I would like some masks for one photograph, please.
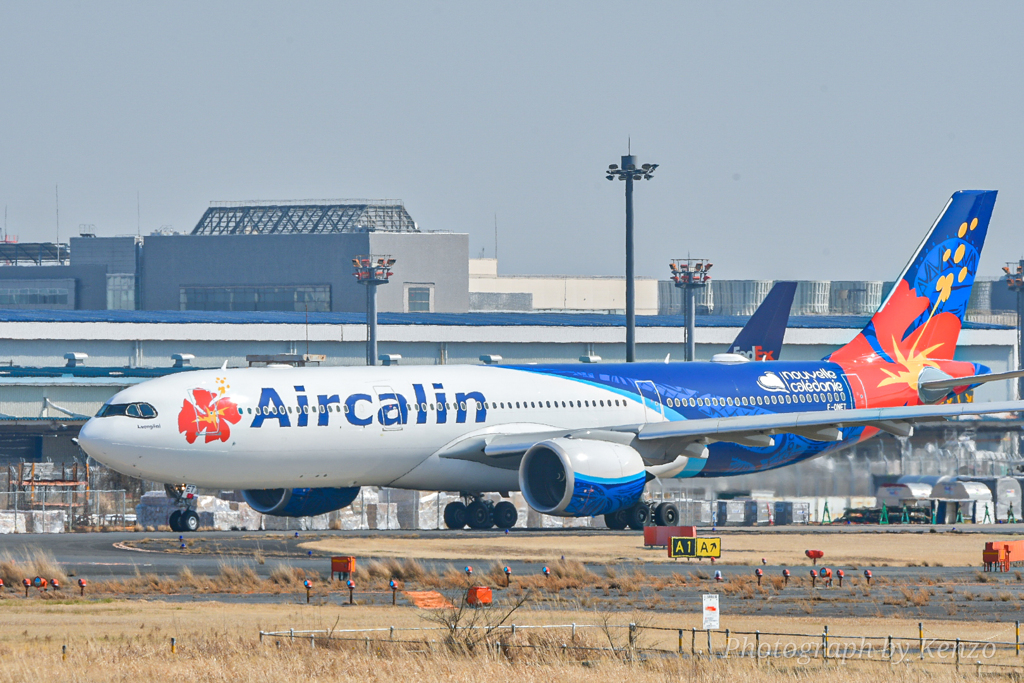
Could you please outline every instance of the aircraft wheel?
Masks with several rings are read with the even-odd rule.
[[[657,526],[674,526],[678,524],[679,518],[678,508],[672,503],[664,502],[656,506],[654,517]]]
[[[475,501],[466,507],[466,517],[468,526],[473,529],[486,529],[492,527],[491,510],[488,505],[481,501]]]
[[[180,525],[180,520],[182,512],[181,510],[175,510],[170,514],[168,523],[172,531],[177,532],[183,531]]]
[[[649,505],[643,501],[639,501],[633,506],[627,510],[628,526],[634,530],[641,530],[646,526],[650,519],[651,513]]]
[[[445,526],[450,529],[462,529],[466,526],[467,520],[467,507],[462,501],[455,501],[446,505],[443,514]]]
[[[630,509],[626,509],[620,510],[604,515],[604,520],[607,527],[614,530],[623,530],[629,525],[629,515]]]
[[[515,526],[518,518],[518,512],[515,506],[511,502],[503,501],[496,504],[493,509],[492,516],[495,526],[500,529],[509,529]]]
[[[183,512],[180,518],[180,526],[182,527],[182,531],[193,532],[198,530],[200,522],[198,514],[195,511],[189,510],[184,512]]]

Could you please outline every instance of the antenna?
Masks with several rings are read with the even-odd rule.
[[[497,262],[498,256],[498,230],[497,217],[495,212],[494,217],[494,257]]]
[[[631,137],[627,137],[627,146],[628,154],[631,155]]]
[[[59,190],[58,185],[55,184],[55,202],[56,224],[56,240],[58,259],[58,263],[61,263],[60,254],[59,211]]]
[[[137,236],[141,236],[141,214],[140,193],[137,188]]]

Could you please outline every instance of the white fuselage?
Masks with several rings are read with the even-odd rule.
[[[274,367],[191,371],[159,378],[125,389],[110,400],[111,405],[146,403],[155,409],[156,417],[145,419],[124,415],[92,418],[80,431],[80,445],[92,458],[124,474],[160,482],[243,489],[308,487],[389,486],[431,490],[506,491],[519,489],[517,470],[438,456],[438,452],[467,437],[499,431],[503,434],[635,424],[666,419],[659,404],[630,393],[587,382],[493,366],[317,367],[313,368]]]

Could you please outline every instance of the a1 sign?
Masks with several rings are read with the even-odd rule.
[[[691,558],[721,558],[721,538],[687,537],[671,537],[669,541],[668,554],[670,558],[686,557]]]
[[[719,594],[703,594],[703,623],[702,628],[705,630],[718,630],[720,627]]]

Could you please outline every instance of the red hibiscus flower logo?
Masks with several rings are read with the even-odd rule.
[[[221,386],[218,395],[197,387],[191,391],[192,401],[185,399],[178,417],[179,431],[185,434],[187,442],[192,445],[199,436],[204,436],[206,444],[218,440],[226,443],[230,437],[230,424],[237,424],[242,418],[234,401],[223,394],[225,387]]]

